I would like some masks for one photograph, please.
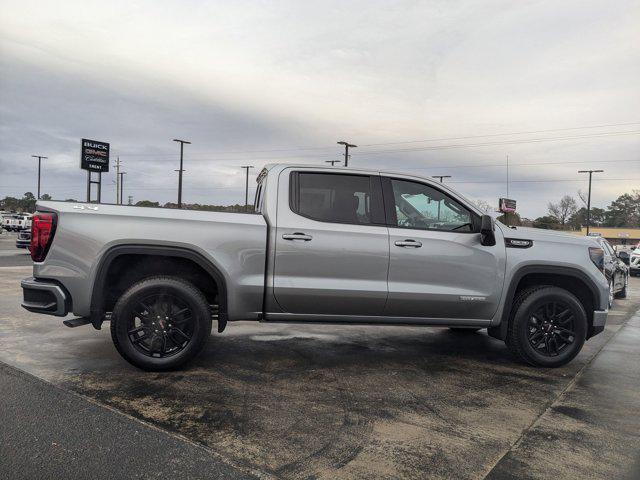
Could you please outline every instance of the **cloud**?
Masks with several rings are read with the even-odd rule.
[[[640,129],[640,125],[563,132],[386,146],[362,146],[368,144],[608,124],[640,121],[640,64],[637,53],[640,14],[633,2],[572,1],[500,2],[196,2],[31,2],[1,1],[4,14],[0,22],[0,196],[23,193],[35,180],[31,154],[48,155],[42,187],[56,196],[84,196],[84,173],[77,170],[80,137],[111,141],[113,154],[120,154],[128,174],[125,185],[136,199],[174,200],[178,149],[170,140],[179,136],[194,142],[186,148],[185,201],[236,203],[243,200],[242,164],[262,165],[276,160],[317,162],[340,157],[335,141],[344,138],[362,145],[353,152],[353,165],[449,175],[464,194],[493,202],[506,192],[506,154],[512,159],[510,192],[526,216],[543,215],[547,202],[585,187],[585,181],[537,182],[545,179],[578,180],[577,169],[596,166],[606,170],[594,191],[594,204],[604,205],[616,196],[639,186],[638,135],[590,137],[540,142],[499,144],[498,140],[523,140]],[[475,145],[462,148],[398,151],[403,148],[444,146],[452,143]],[[113,175],[103,177],[109,189]],[[318,149],[292,150],[303,145]],[[517,164],[547,163],[539,166]]]

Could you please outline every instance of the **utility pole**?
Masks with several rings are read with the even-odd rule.
[[[431,177],[434,178],[438,178],[441,184],[442,182],[443,184],[443,179],[446,178],[451,178],[451,175],[435,175]]]
[[[245,199],[245,210],[248,210],[248,197],[249,173],[249,169],[254,168],[253,166],[241,166],[242,169],[245,169],[246,173],[246,178]]]
[[[506,158],[506,197],[509,198],[509,180],[510,182],[509,175],[509,156],[507,153]]]
[[[589,183],[588,194],[587,211],[586,226],[587,230],[586,234],[589,235],[590,227],[590,208],[591,196],[592,174],[595,173],[601,173],[605,170],[581,170],[577,173],[589,173]]]
[[[182,208],[182,187],[183,165],[183,150],[184,144],[191,144],[191,142],[183,140],[177,139],[172,140],[180,143],[180,169],[178,170],[179,174],[178,197],[178,208]]]
[[[349,148],[357,148],[357,145],[351,144],[347,142],[343,141],[338,141],[337,144],[343,145],[345,146],[344,161],[344,166],[346,167],[348,166],[349,154]]]
[[[119,195],[120,203],[118,204],[122,205],[124,202],[123,192],[124,176],[128,172],[118,172],[119,182]]]
[[[38,174],[37,195],[37,199],[40,199],[40,195],[41,187],[40,189],[41,183],[41,160],[43,159],[47,159],[48,157],[37,155],[33,155],[30,157],[37,158],[38,160]]]
[[[116,163],[116,204],[119,205],[121,204],[120,189],[119,185],[120,179],[120,174],[119,176],[120,168],[120,163],[119,156],[117,156]]]
[[[333,166],[337,163],[340,163],[340,160],[327,160],[329,161],[325,161],[325,163],[330,163],[332,167]]]

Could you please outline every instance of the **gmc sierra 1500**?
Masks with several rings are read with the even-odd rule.
[[[565,364],[578,354],[585,340],[603,330],[607,318],[609,289],[603,270],[603,250],[594,239],[529,228],[511,228],[495,222],[450,187],[414,175],[333,167],[270,165],[259,174],[254,214],[242,214],[44,201],[38,203],[32,229],[33,277],[23,280],[24,309],[63,317],[71,312],[80,318],[64,321],[69,327],[90,323],[97,329],[109,319],[112,338],[119,353],[132,364],[147,370],[166,370],[185,363],[200,351],[208,339],[214,319],[221,333],[229,321],[296,322],[449,326],[458,329],[488,329],[489,335],[504,340],[515,355],[532,365],[553,367]]]

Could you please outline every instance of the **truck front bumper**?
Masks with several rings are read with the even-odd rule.
[[[69,311],[70,298],[63,288],[58,284],[50,280],[38,279],[30,277],[22,280],[21,285],[23,292],[23,301],[21,306],[27,310],[33,312],[57,316],[66,316]]]
[[[600,333],[604,330],[606,322],[608,315],[608,310],[603,310],[599,311],[597,310],[593,312],[593,322],[592,326],[589,330],[587,337],[588,339]]]
[[[608,310],[603,310],[605,311],[594,311],[593,316],[593,326],[596,327],[604,327],[606,323],[608,315]]]

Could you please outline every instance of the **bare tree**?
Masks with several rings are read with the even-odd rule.
[[[548,211],[550,215],[557,219],[560,224],[563,228],[571,216],[576,213],[577,209],[577,203],[575,199],[568,195],[564,195],[558,203],[549,202],[548,207]]]
[[[581,190],[578,190],[577,195],[578,193],[578,196],[584,205],[585,206],[586,206],[588,205],[588,201],[587,194]]]
[[[490,203],[486,201],[481,199],[478,199],[474,201],[475,206],[485,213],[495,212],[497,210]]]

